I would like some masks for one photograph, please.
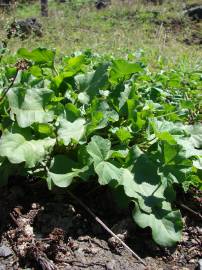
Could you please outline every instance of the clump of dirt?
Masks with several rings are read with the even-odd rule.
[[[111,4],[111,0],[98,0],[95,2],[95,6],[98,10],[101,9],[105,8]]]
[[[78,203],[70,198],[65,190],[55,190],[52,192],[48,191],[44,184],[40,182],[27,182],[21,181],[20,185],[12,184],[8,187],[1,189],[0,208],[0,234],[1,238],[0,245],[0,269],[19,270],[28,268],[40,270],[71,269],[75,270],[84,269],[95,269],[99,270],[103,269],[114,270],[131,269],[143,270],[164,269],[168,270],[187,269],[193,270],[197,267],[199,258],[202,257],[201,245],[202,241],[202,229],[200,216],[195,216],[190,212],[182,209],[184,224],[183,240],[174,249],[167,249],[157,246],[153,241],[151,237],[151,232],[149,229],[143,230],[135,226],[128,212],[124,210],[118,210],[114,205],[110,191],[105,188],[98,189],[90,186],[80,188],[76,188],[73,192],[82,200],[124,241],[147,263],[147,267],[142,264],[113,237],[106,232]],[[184,197],[180,196],[179,206],[183,202],[191,202],[192,209],[199,211],[202,205],[200,199],[201,194],[194,191],[196,199],[193,201],[193,194],[188,194]]]
[[[40,22],[35,18],[28,18],[24,20],[19,20],[12,22],[9,26],[7,30],[7,38],[10,39],[14,37],[18,37],[22,39],[22,40],[27,38],[31,36],[32,35],[39,37],[42,37],[42,26]]]

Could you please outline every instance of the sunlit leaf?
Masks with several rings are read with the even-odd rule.
[[[6,134],[3,134],[0,140],[0,156],[3,157],[7,157],[10,162],[14,164],[18,164],[24,162],[25,162],[26,167],[31,168],[35,166],[38,163],[43,160],[44,157],[50,152],[53,147],[55,143],[55,139],[48,138],[48,137],[42,140],[27,140],[20,134],[4,133]]]

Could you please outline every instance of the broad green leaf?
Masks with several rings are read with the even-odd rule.
[[[135,156],[131,157],[131,159],[129,163],[131,172],[134,174],[135,180],[136,182],[140,184],[144,182],[145,182],[154,186],[158,186],[158,185],[160,182],[160,177],[158,174],[158,164],[155,160],[151,159],[149,155],[147,153],[143,153],[143,152],[138,156],[137,157]],[[132,151],[136,151],[136,149],[134,148],[130,150]]]
[[[176,139],[177,143],[181,145],[185,153],[185,158],[188,158],[194,156],[202,156],[202,126],[200,123],[199,125],[191,126],[185,126],[185,131],[188,133],[187,136],[180,136],[176,137]]]
[[[132,123],[135,129],[139,130],[143,128],[146,122],[142,117],[142,112],[137,111],[137,105],[135,100],[133,99],[129,99],[127,100],[128,112],[128,118]]]
[[[102,64],[97,67],[96,71],[87,73],[88,74],[80,74],[76,76],[75,77],[76,84],[79,91],[82,92],[86,92],[91,98],[99,94],[99,90],[103,88],[107,83],[108,81],[108,77],[107,73],[108,69],[108,64]]]
[[[111,154],[110,150],[111,146],[110,141],[98,136],[93,136],[92,141],[87,145],[87,150],[91,157],[93,158],[95,171],[98,175],[100,184],[109,184],[112,180],[116,180],[118,184],[123,186],[127,196],[132,198],[137,199],[142,209],[147,212],[151,213],[153,207],[162,203],[165,198],[164,193],[166,186],[161,185],[160,178],[157,172],[157,168],[153,162],[148,159],[145,155],[141,154],[135,161],[131,160],[132,165],[131,167],[132,173],[127,169],[119,168],[113,164],[108,160]]]
[[[83,92],[82,92],[78,94],[78,98],[79,102],[86,105],[89,104],[90,99],[87,93]]]
[[[74,75],[81,70],[85,63],[86,59],[85,60],[85,55],[81,55],[73,57],[72,57],[66,60],[65,61],[65,65],[64,74],[63,74],[65,78],[68,77],[70,77]]]
[[[42,69],[38,66],[37,65],[35,66],[30,67],[29,71],[30,71],[33,76],[38,77],[42,77],[43,76]]]
[[[102,161],[94,165],[95,171],[98,176],[98,180],[101,185],[105,185],[110,183],[113,179],[117,182],[117,186],[123,186],[126,195],[132,199],[139,202],[138,204],[142,210],[146,213],[152,213],[154,207],[159,207],[165,199],[164,193],[165,189],[164,185],[155,186],[145,182],[141,183],[137,183],[132,173],[127,169],[119,168],[109,162],[105,161]]]
[[[181,123],[175,123],[166,121],[162,122],[160,121],[156,121],[152,123],[153,129],[154,127],[155,134],[159,139],[167,141],[170,144],[177,144],[182,147],[180,148],[182,149],[180,154],[185,156],[184,157],[184,158],[188,158],[194,156],[202,156],[202,125],[198,124],[199,125],[190,126],[184,125]]]
[[[121,110],[125,104],[126,104],[128,99],[131,92],[131,85],[128,83],[120,83],[114,88],[110,95],[113,101],[113,104],[118,108],[116,109]]]
[[[154,185],[151,180],[151,183],[147,183],[150,181],[145,181],[139,182],[139,181],[138,177],[137,177],[127,169],[122,169],[122,173],[120,178],[116,179],[118,184],[119,185],[123,186],[126,195],[134,200],[138,201],[140,208],[144,211],[148,213],[152,213],[153,206],[154,207],[156,207],[162,204],[162,201],[165,200],[164,192],[166,187],[161,184],[161,182],[158,186],[158,184]],[[144,172],[142,172],[143,177],[144,176]]]
[[[75,105],[71,103],[67,103],[65,106],[65,113],[64,118],[67,118],[65,119],[71,122],[73,122],[81,116],[81,114],[79,110]]]
[[[45,108],[48,103],[50,100],[52,93],[52,91],[48,89],[39,88],[35,88],[27,89],[25,92],[23,89],[19,88],[12,88],[7,94],[11,111],[12,114],[16,115],[16,118],[19,126],[23,128],[27,127],[33,124],[34,123],[46,123],[50,122],[54,119],[54,115],[52,111],[49,111]]]
[[[159,140],[166,141],[170,144],[176,144],[176,140],[174,138],[169,132],[165,131],[158,133],[156,133],[156,136]]]
[[[131,63],[125,60],[114,60],[110,70],[110,79],[111,81],[116,83],[119,80],[117,79],[123,78],[126,76],[132,75],[132,74],[143,71],[143,69],[139,63]]]
[[[124,87],[124,91],[120,93],[120,97],[118,98],[119,104],[119,109],[121,109],[127,101],[129,97],[131,90],[131,88],[129,84],[125,84]]]
[[[182,123],[178,122],[176,123],[168,121],[159,121],[155,119],[153,119],[155,120],[150,122],[154,130],[154,132],[159,133],[167,132],[173,135],[180,135],[184,133],[184,125]]]
[[[108,121],[103,120],[104,118],[104,117],[103,113],[98,111],[98,112],[92,114],[91,117],[91,121],[87,124],[86,131],[88,137],[93,131],[97,130],[105,128],[108,122]]]
[[[94,131],[96,130],[105,128],[109,123],[110,122],[116,122],[119,120],[119,116],[117,112],[110,107],[108,103],[104,101],[100,101],[99,99],[94,99],[91,104],[91,107],[89,111],[91,118],[91,120],[87,127],[87,133],[88,135]]]
[[[91,166],[93,162],[93,158],[91,157],[87,151],[87,149],[86,145],[82,144],[84,145],[80,145],[78,150],[77,157],[79,163],[85,166],[86,165],[90,166],[89,167]]]
[[[192,136],[190,137],[182,137],[176,138],[177,143],[182,146],[182,155],[184,152],[184,157],[187,158],[189,158],[195,156],[202,156],[202,148],[200,149],[199,149],[195,147],[196,143],[196,142],[192,137]]]
[[[164,194],[165,187],[161,186],[153,185],[145,182],[141,183],[136,182],[134,177],[130,171],[126,169],[116,167],[116,166],[111,163],[107,161],[102,161],[94,164],[95,171],[98,176],[98,180],[101,185],[109,184],[112,180],[116,180],[118,186],[123,186],[126,195],[131,198],[137,200],[142,210],[149,213],[152,213],[152,208],[162,204],[163,200],[165,200]]]
[[[191,141],[194,147],[198,149],[202,149],[202,124],[196,124],[192,126],[186,126],[185,128],[186,132],[188,132],[191,136]]]
[[[162,208],[158,208],[152,210],[154,211],[150,214],[147,214],[143,212],[137,207],[136,208],[133,212],[133,217],[136,223],[142,228],[151,227],[152,231],[152,235],[155,242],[162,246],[171,246],[175,245],[179,240],[180,242],[182,235],[182,229],[183,227],[181,215],[179,211],[172,211]]]
[[[48,137],[42,140],[27,140],[20,134],[13,134],[8,132],[8,133],[3,134],[0,140],[0,156],[3,157],[7,157],[10,162],[14,164],[18,164],[24,162],[26,167],[31,168],[44,159],[44,158],[50,151],[53,147],[55,143],[55,139],[48,138]]]
[[[176,163],[176,159],[178,158],[179,153],[181,149],[181,147],[180,146],[175,144],[175,145],[167,143],[168,142],[164,142],[162,146],[164,159],[164,163],[167,164],[174,164]]]
[[[77,163],[72,160],[71,160],[66,156],[62,155],[58,155],[54,157],[49,170],[48,173],[48,178],[47,180],[49,184],[49,187],[51,187],[51,180],[56,186],[63,187],[68,187],[72,182],[75,177],[82,177],[82,175],[87,178],[87,174],[85,173],[89,170],[88,166],[85,166],[81,168],[79,168]]]
[[[90,142],[87,146],[87,151],[89,154],[93,159],[95,163],[96,164],[98,164],[100,162],[108,159],[110,153],[111,143],[110,141],[99,136],[93,136]]]
[[[41,65],[45,67],[52,67],[54,62],[55,55],[55,51],[46,49],[47,48],[38,48],[31,51],[29,51],[26,49],[24,48],[22,48],[18,50],[18,55],[22,57],[32,61],[36,64]]]
[[[117,137],[118,137],[121,142],[125,142],[131,139],[132,137],[132,136],[129,130],[125,127],[123,127],[119,128],[116,132]]]
[[[130,149],[126,148],[117,147],[110,151],[110,157],[115,158],[124,158],[124,159],[128,156],[129,150]]]
[[[106,161],[102,161],[95,165],[95,172],[96,172],[98,176],[98,180],[101,185],[105,185],[110,183],[113,180],[119,180],[122,175],[122,170],[118,168],[111,163]]]
[[[58,138],[63,141],[64,145],[66,145],[66,146],[70,144],[71,140],[76,140],[74,141],[78,142],[81,140],[85,133],[85,120],[81,118],[80,118],[72,122],[70,122],[65,119],[61,119],[60,122],[60,126],[58,130]]]
[[[51,136],[53,133],[53,127],[51,125],[47,124],[38,124],[37,128],[39,133],[43,134],[47,136]]]
[[[190,177],[182,184],[183,186],[184,191],[187,192],[189,190],[190,186],[195,187],[201,191],[202,191],[202,170],[199,170],[198,175],[190,175]]]
[[[194,167],[195,167],[200,170],[202,170],[202,156],[201,158],[197,158],[199,159],[193,161],[193,163]]]

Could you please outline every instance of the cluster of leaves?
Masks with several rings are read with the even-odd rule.
[[[142,228],[151,227],[153,238],[160,246],[171,246],[181,239],[182,223],[180,211],[175,209],[175,184],[187,190],[190,184],[201,188],[202,154],[202,127],[200,123],[200,88],[202,80],[202,74],[199,70],[191,71],[175,70],[150,72],[145,63],[140,61],[135,62],[131,55],[127,60],[121,59],[105,58],[93,55],[89,52],[77,53],[70,57],[65,57],[55,66],[55,52],[41,47],[30,52],[25,49],[20,49],[17,54],[19,58],[26,59],[25,65],[10,66],[6,61],[2,61],[0,69],[0,85],[2,97],[0,107],[0,128],[1,132],[0,145],[0,171],[1,175],[0,184],[6,184],[10,175],[32,175],[46,181],[50,189],[55,185],[64,188],[77,181],[98,181],[100,185],[109,185],[115,189],[122,189],[126,198],[135,205],[132,215],[135,222]],[[10,83],[14,77],[15,81]]]

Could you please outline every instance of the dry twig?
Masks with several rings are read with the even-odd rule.
[[[146,266],[146,263],[124,242],[114,233],[113,232],[105,223],[90,210],[88,206],[84,203],[72,193],[69,191],[68,190],[68,194],[77,202],[94,218],[105,230],[120,242],[132,255],[144,265]]]
[[[182,203],[179,205],[186,210],[190,212],[194,215],[198,217],[202,220],[202,215],[199,213],[195,211],[189,207],[185,205]]]

